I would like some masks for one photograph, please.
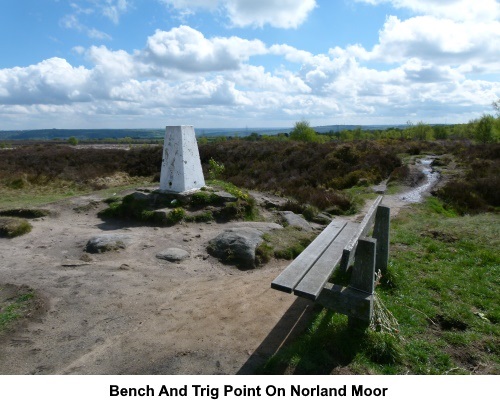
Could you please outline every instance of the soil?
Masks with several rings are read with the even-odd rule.
[[[171,227],[153,227],[121,222],[104,222],[95,214],[107,206],[93,195],[69,199],[45,206],[57,215],[29,220],[33,227],[31,233],[12,239],[3,239],[0,244],[0,287],[8,284],[27,285],[36,292],[40,310],[25,321],[16,324],[16,329],[0,336],[0,374],[246,374],[258,372],[258,367],[298,332],[302,330],[312,311],[312,302],[270,289],[271,282],[290,262],[274,260],[255,270],[243,271],[222,264],[206,252],[208,241],[233,224],[181,224]],[[128,233],[133,241],[125,250],[92,255],[83,252],[87,241],[93,236],[112,232]],[[173,263],[155,258],[156,254],[170,247],[181,248],[190,253],[190,257],[181,263]],[[388,195],[384,200],[396,212],[409,202]],[[266,199],[276,201],[277,197],[256,193],[255,197],[264,204]],[[263,211],[264,216],[271,217],[269,211]]]

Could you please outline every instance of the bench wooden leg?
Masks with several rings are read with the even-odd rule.
[[[379,206],[377,209],[373,233],[373,238],[377,239],[376,262],[375,267],[376,271],[380,270],[384,275],[388,267],[389,247],[390,240],[389,239],[390,217],[390,208],[385,206]]]
[[[360,238],[358,244],[355,255],[353,270],[350,281],[349,288],[355,290],[362,292],[370,296],[369,305],[364,313],[357,316],[349,316],[348,322],[350,327],[357,329],[363,329],[369,326],[373,313],[373,296],[375,285],[375,269],[377,245],[377,240],[373,238]]]

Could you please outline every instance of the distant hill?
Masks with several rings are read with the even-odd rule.
[[[164,129],[42,129],[38,130],[20,130],[0,131],[0,140],[6,141],[33,140],[54,140],[58,139],[63,140],[74,137],[80,140],[115,139],[121,139],[127,137],[135,139],[152,139],[157,138],[162,139],[164,136]],[[262,127],[258,128],[195,128],[196,135],[200,137],[204,136],[208,137],[223,136],[230,137],[244,137],[254,133],[261,135],[275,135],[281,133],[289,133],[293,128],[277,128]],[[312,127],[319,133],[338,132],[344,130],[352,130],[358,128],[365,130],[381,130],[392,127],[403,128],[407,126],[403,125],[397,126],[383,125],[329,125]]]

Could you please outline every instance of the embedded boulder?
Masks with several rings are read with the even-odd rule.
[[[235,228],[227,229],[210,241],[207,249],[208,253],[226,263],[234,264],[241,269],[253,269],[257,267],[256,260],[256,249],[263,241],[262,237],[263,231],[248,227]]]
[[[106,234],[93,237],[86,243],[85,251],[89,253],[102,253],[110,251],[118,251],[126,248],[129,243],[131,238],[129,235],[121,234]]]
[[[182,249],[178,248],[169,248],[157,254],[156,253],[156,258],[169,261],[169,262],[173,262],[178,263],[186,259],[190,256],[188,252]]]
[[[280,211],[279,214],[282,218],[285,223],[289,226],[296,227],[302,230],[307,231],[312,231],[312,226],[305,219],[291,211]]]
[[[214,193],[217,197],[219,197],[222,202],[235,202],[239,199],[237,197],[227,192],[223,191],[218,191]]]

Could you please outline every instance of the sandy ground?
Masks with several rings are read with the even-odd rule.
[[[42,298],[45,308],[11,333],[0,338],[0,374],[250,374],[302,327],[312,311],[311,302],[270,289],[270,283],[289,263],[275,260],[256,270],[240,271],[236,267],[223,265],[206,253],[207,242],[232,224],[180,224],[173,227],[156,228],[104,222],[95,214],[107,205],[99,201],[88,211],[79,212],[74,208],[86,206],[97,198],[87,195],[46,206],[58,215],[32,221],[33,229],[28,235],[0,241],[0,285],[8,283],[31,286]],[[117,232],[130,234],[132,243],[125,251],[91,255],[92,262],[81,261],[86,243],[92,236]],[[169,247],[183,248],[190,253],[190,258],[178,264],[156,259],[155,254]],[[383,201],[396,211],[408,202],[389,195]]]

